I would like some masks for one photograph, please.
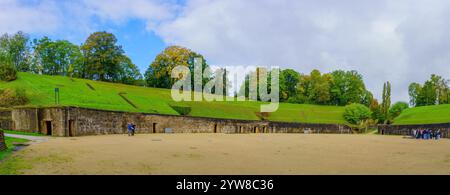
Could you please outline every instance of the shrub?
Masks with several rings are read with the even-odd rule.
[[[393,119],[399,116],[402,112],[404,110],[409,108],[409,104],[405,102],[398,102],[396,103],[390,108],[389,113],[390,118]]]
[[[0,80],[5,81],[12,81],[16,79],[17,77],[17,72],[15,68],[11,63],[7,63],[6,61],[0,61]]]
[[[9,107],[23,105],[27,104],[29,100],[28,99],[26,95],[26,93],[24,89],[6,89],[4,90],[0,90],[0,107]]]
[[[364,105],[360,104],[351,104],[345,107],[344,115],[344,119],[348,122],[352,124],[360,124],[365,121],[371,118],[372,113],[371,112],[369,108]]]

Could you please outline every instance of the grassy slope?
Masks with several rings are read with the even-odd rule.
[[[192,110],[190,116],[252,120],[259,120],[255,114],[260,109],[261,102],[187,102],[177,103],[172,100],[170,90],[164,89],[149,88],[118,84],[107,83],[81,79],[71,79],[67,77],[55,76],[46,76],[27,73],[19,73],[17,80],[8,83],[4,82],[0,82],[0,88],[6,88],[17,87],[27,89],[27,94],[31,100],[30,105],[37,106],[54,106],[54,87],[60,88],[60,99],[61,105],[74,106],[107,110],[153,113],[177,115],[179,114],[169,106],[171,105],[179,105],[190,106]],[[344,107],[289,104],[281,103],[278,111],[270,115],[269,120],[278,121],[316,123],[334,123],[347,124],[342,116]],[[122,99],[117,93],[126,92],[125,96],[137,106],[137,109],[132,106]],[[94,91],[85,84],[88,83],[96,89]]]
[[[417,124],[425,124],[442,123],[446,123],[450,122],[450,104],[445,105],[428,106],[412,108],[403,111],[401,115],[394,120],[394,124],[398,125]]]
[[[5,141],[8,148],[7,150],[3,151],[0,152],[0,161],[5,158],[12,153],[14,146],[13,147],[13,142],[18,142],[23,143],[21,142],[26,142],[29,140],[24,139],[8,137],[5,137]]]
[[[12,134],[19,135],[34,136],[45,136],[45,135],[38,133],[34,133],[24,132],[9,130],[3,130],[5,134]]]

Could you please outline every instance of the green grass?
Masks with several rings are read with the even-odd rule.
[[[446,123],[450,123],[450,103],[445,105],[425,106],[412,108],[405,110],[401,113],[401,115],[396,118],[395,117],[394,124],[397,125],[402,125],[425,124]]]
[[[218,118],[249,120],[261,120],[255,113],[259,112],[260,105],[265,103],[252,101],[240,102],[174,102],[171,97],[171,91],[167,89],[150,88],[79,79],[71,79],[68,77],[39,75],[28,73],[19,73],[17,80],[10,82],[0,82],[0,89],[17,87],[25,89],[30,100],[29,106],[38,106],[42,107],[51,106],[55,106],[54,97],[54,88],[60,88],[60,105],[81,107],[115,111],[124,111],[176,115],[180,114],[171,107],[174,106],[192,107],[188,115],[192,116]],[[289,104],[281,103],[278,111],[270,114],[268,119],[274,121],[289,122],[347,124],[343,117],[344,107]],[[122,97],[118,94],[122,94],[125,98]]]
[[[0,152],[0,161],[2,160],[11,154],[14,148],[13,143],[16,142],[22,143],[25,142],[30,141],[28,140],[19,138],[5,137],[5,141],[8,148],[7,150],[3,151]]]
[[[4,130],[4,133],[7,134],[23,135],[32,136],[44,136],[43,134],[37,133],[22,132],[9,130]]]

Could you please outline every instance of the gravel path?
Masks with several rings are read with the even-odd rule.
[[[24,139],[30,140],[31,145],[32,144],[35,143],[39,143],[48,141],[49,139],[48,137],[40,136],[36,136],[22,135],[12,134],[8,134],[4,133],[5,137],[21,138]]]

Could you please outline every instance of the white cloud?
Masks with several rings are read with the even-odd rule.
[[[0,3],[0,32],[5,33],[11,33],[19,31],[30,31],[39,33],[43,33],[53,31],[57,29],[60,24],[60,21],[58,16],[59,12],[57,8],[53,2],[47,1],[43,1],[39,3],[31,5],[27,5],[21,1],[11,0],[2,0]]]
[[[78,1],[36,0],[1,0],[0,5],[0,32],[13,32],[20,30],[32,33],[53,33],[62,34],[66,37],[86,35],[101,26],[101,22],[125,23],[133,19],[142,20],[147,23],[147,30],[153,31],[167,43],[183,45],[201,53],[214,65],[276,65],[286,68],[292,68],[305,73],[315,69],[327,72],[338,69],[357,70],[364,75],[368,88],[380,97],[383,82],[392,81],[394,100],[408,100],[407,87],[410,82],[422,82],[434,72],[450,79],[450,28],[446,19],[450,17],[450,0],[339,0],[187,0],[181,5],[179,0],[135,0],[131,1],[121,0],[82,0]]]
[[[428,78],[430,74],[437,73],[449,78],[450,48],[449,27],[445,24],[450,15],[449,1],[443,0],[426,1],[422,0],[374,1],[352,1],[348,0],[338,1],[324,0],[320,1],[268,0],[248,1],[232,0],[192,0],[187,3],[179,17],[169,22],[162,23],[156,31],[167,43],[184,45],[202,53],[213,63],[223,65],[235,64],[268,65],[278,65],[295,69],[302,72],[308,72],[315,68],[325,72],[337,69],[357,70],[364,75],[368,88],[380,97],[383,82],[390,81],[393,85],[393,100],[408,100],[407,89],[409,82],[422,81]]]

